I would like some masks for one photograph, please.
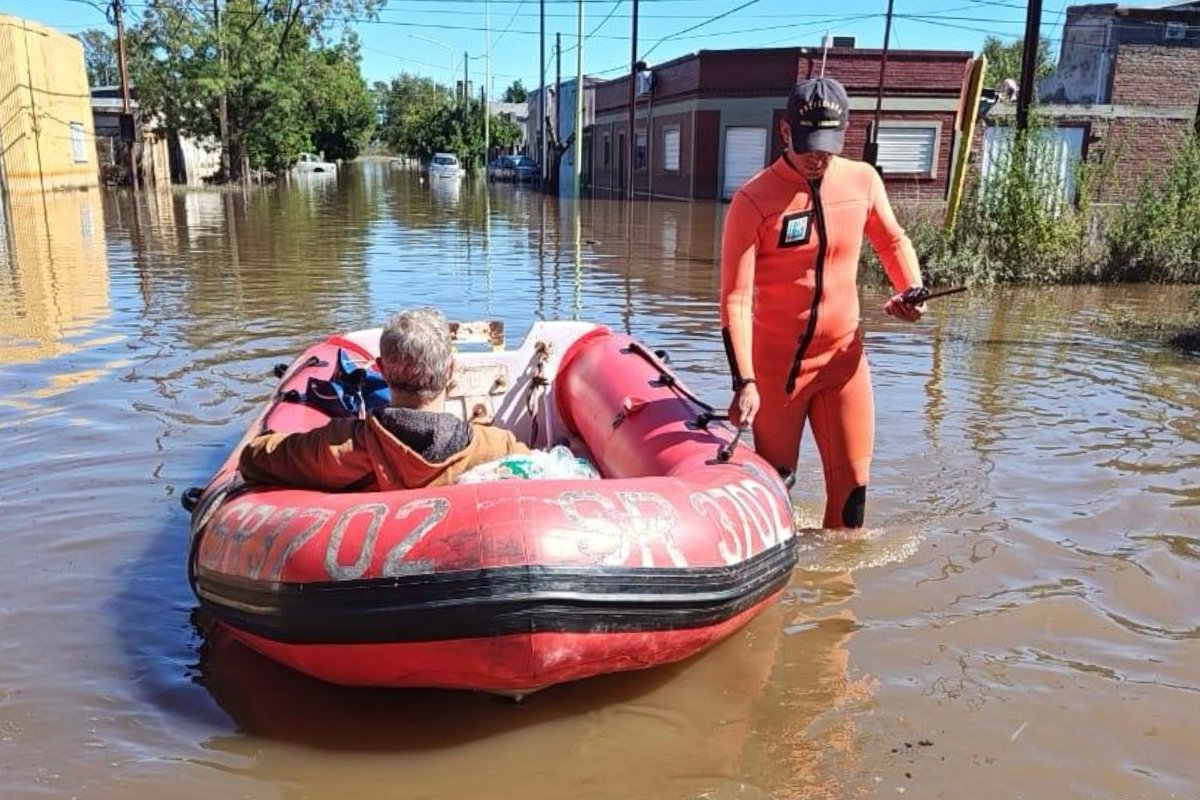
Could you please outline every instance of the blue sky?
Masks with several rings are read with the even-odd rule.
[[[446,81],[453,57],[456,77],[461,75],[464,50],[470,54],[471,80],[478,86],[483,77],[486,30],[490,11],[492,81],[497,95],[518,76],[530,88],[538,83],[539,0],[389,0],[376,20],[353,23],[363,43],[363,71],[369,81],[382,80],[404,71]],[[859,47],[881,47],[887,0],[848,0],[809,4],[788,0],[641,0],[639,7],[639,55],[653,65],[696,50],[747,47],[818,45],[825,31],[857,37]],[[895,0],[892,42],[893,48],[977,50],[988,33],[1008,40],[1018,39],[1023,34],[1025,3],[1020,0]],[[585,72],[611,78],[629,69],[631,0],[584,0]],[[90,27],[109,27],[92,0],[0,0],[0,12],[27,17],[74,34]],[[554,81],[553,34],[562,33],[564,78],[576,73],[576,0],[546,0],[547,82]],[[1043,31],[1057,54],[1066,1],[1044,0]],[[148,0],[126,0],[134,22]],[[439,45],[416,36],[439,40]]]

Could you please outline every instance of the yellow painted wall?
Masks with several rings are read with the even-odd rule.
[[[0,14],[0,162],[5,188],[14,192],[31,189],[44,190],[98,186],[98,170],[93,119],[82,44],[66,34],[34,22]],[[82,135],[72,133],[72,122],[82,127]],[[82,144],[81,152],[77,153],[74,141]]]

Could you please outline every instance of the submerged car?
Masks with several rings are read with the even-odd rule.
[[[431,179],[439,178],[446,179],[457,179],[462,177],[463,171],[459,161],[455,155],[447,153],[436,153],[432,158],[429,167],[429,175]]]
[[[332,162],[325,161],[317,155],[310,153],[302,152],[293,168],[297,173],[302,175],[315,174],[336,174],[337,170],[337,164]]]

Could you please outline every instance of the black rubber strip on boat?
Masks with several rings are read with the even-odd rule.
[[[508,567],[366,580],[300,584],[258,582],[221,575],[201,568],[198,586],[202,604],[222,622],[237,629],[276,641],[295,644],[350,644],[422,642],[544,632],[604,634],[608,633],[669,631],[706,627],[726,621],[773,595],[787,584],[798,557],[794,537],[735,566],[710,568],[606,568]]]

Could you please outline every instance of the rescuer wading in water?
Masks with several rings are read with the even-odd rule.
[[[903,292],[922,285],[921,269],[910,241],[896,221],[879,175],[871,165],[841,158],[850,104],[843,86],[831,78],[801,80],[792,91],[780,130],[786,146],[783,156],[747,182],[733,197],[724,226],[721,266],[721,328],[733,377],[734,396],[729,413],[735,426],[752,426],[757,452],[779,469],[795,470],[803,426],[808,421],[821,457],[826,487],[824,528],[862,528],[874,435],[874,403],[859,323],[857,269],[864,232],[897,292],[885,305],[886,313],[910,322],[920,319],[924,307],[904,300]]]

